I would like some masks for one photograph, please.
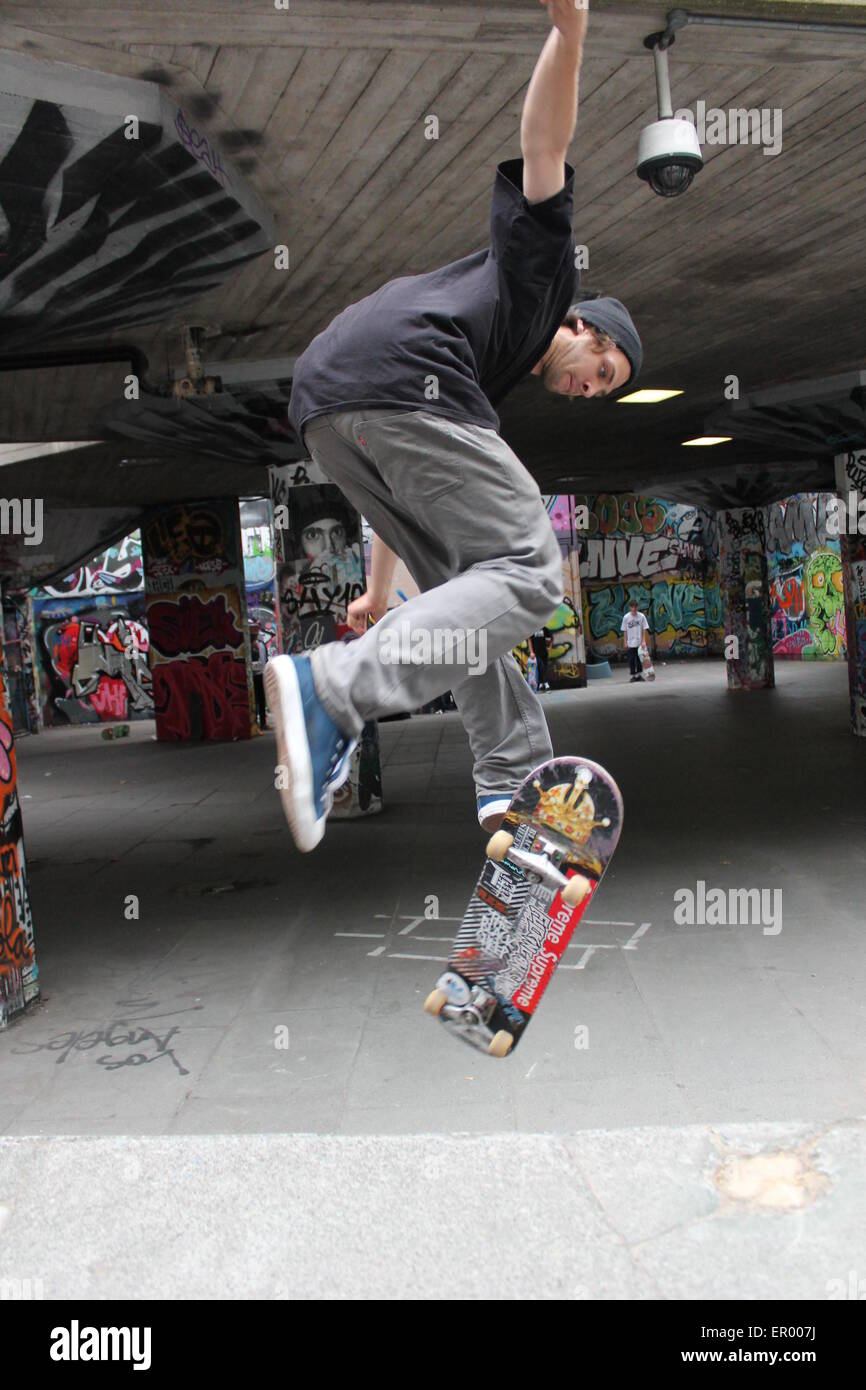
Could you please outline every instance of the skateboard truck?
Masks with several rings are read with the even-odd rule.
[[[480,1040],[493,1055],[505,1055],[514,1041],[506,1031],[494,1033],[488,1024],[497,1004],[495,996],[477,984],[472,984],[455,972],[446,971],[439,978],[435,989],[427,996],[424,1007],[426,1012],[450,1023],[477,1047]]]
[[[545,853],[527,851],[514,847],[514,838],[508,831],[499,830],[491,837],[486,849],[487,857],[496,862],[501,862],[507,858],[509,862],[535,877],[540,882],[549,887],[560,889],[566,906],[575,906],[582,901],[590,886],[588,880],[578,873],[571,877],[563,873],[551,859],[549,853],[556,850],[545,841]]]

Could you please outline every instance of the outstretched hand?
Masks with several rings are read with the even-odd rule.
[[[588,19],[588,0],[540,0],[541,4],[547,9],[553,26],[571,43],[582,43],[586,32]]]

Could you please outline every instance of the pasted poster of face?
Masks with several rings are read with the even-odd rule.
[[[338,489],[331,485],[313,485],[292,491],[288,508],[289,529],[282,534],[282,559],[278,573],[279,597],[284,649],[289,654],[309,650],[326,641],[340,640],[350,632],[346,620],[346,611],[349,604],[364,592],[365,586],[359,518],[346,506]]]

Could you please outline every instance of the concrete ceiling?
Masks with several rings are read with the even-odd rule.
[[[658,199],[633,173],[639,129],[656,117],[652,61],[641,41],[666,23],[664,6],[596,0],[582,76],[579,127],[569,158],[577,169],[576,238],[590,253],[584,288],[617,295],[629,305],[645,341],[644,386],[679,387],[685,395],[654,407],[559,401],[528,380],[502,408],[503,432],[546,490],[650,488],[716,505],[780,495],[829,480],[829,447],[791,448],[790,432],[741,438],[708,451],[680,447],[726,409],[725,382],[734,374],[745,394],[776,383],[854,371],[863,364],[864,256],[866,13],[861,5],[703,2],[702,12],[830,19],[863,25],[862,34],[688,26],[669,51],[674,107],[762,107],[782,111],[782,151],[769,157],[759,145],[704,145],[705,167],[681,199]],[[548,24],[540,6],[527,0],[405,4],[350,0],[292,0],[288,10],[210,0],[38,4],[28,0],[4,0],[0,49],[159,86],[162,99],[184,111],[188,130],[236,171],[255,203],[272,215],[274,240],[289,247],[289,270],[278,270],[270,253],[238,265],[229,280],[185,303],[163,292],[145,325],[138,302],[126,325],[86,314],[42,337],[40,349],[128,344],[144,352],[161,390],[184,368],[179,335],[183,324],[202,324],[205,353],[215,364],[293,359],[340,309],[397,275],[422,272],[486,244],[491,181],[496,162],[518,152],[522,98]],[[92,453],[86,469],[75,456],[54,459],[38,483],[80,506],[122,493],[166,495],[181,482],[188,495],[209,473],[189,458],[211,455],[244,493],[288,443],[281,435],[285,365],[251,408],[273,422],[242,441],[237,417],[251,411],[249,384],[229,388],[241,405],[143,399],[124,415],[118,362],[0,372],[0,442],[125,437]],[[836,402],[844,425],[835,428],[832,401],[823,405],[827,430],[851,433],[848,395]],[[425,140],[425,117],[439,117],[439,140]],[[32,493],[37,476],[29,462],[17,466]],[[146,458],[137,470],[118,459]]]

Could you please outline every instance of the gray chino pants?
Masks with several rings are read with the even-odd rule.
[[[476,794],[510,793],[532,768],[553,754],[541,704],[523,678],[510,649],[548,620],[562,598],[561,554],[538,488],[519,460],[494,430],[451,421],[424,411],[377,409],[339,412],[315,418],[305,428],[305,442],[311,456],[405,564],[422,593],[391,611],[356,642],[324,644],[311,655],[316,690],[329,714],[344,731],[356,737],[366,719],[416,708],[451,688],[473,752]],[[480,671],[479,651],[487,663]]]

